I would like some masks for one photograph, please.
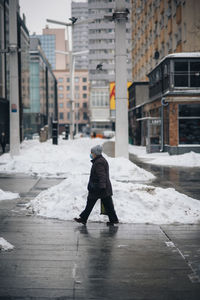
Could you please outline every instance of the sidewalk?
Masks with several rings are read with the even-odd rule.
[[[0,188],[4,185],[10,192],[19,192],[21,197],[19,200],[0,201],[0,235],[15,246],[14,250],[7,252],[0,252],[0,299],[4,300],[13,299],[49,299],[84,300],[88,299],[99,300],[117,299],[122,300],[197,300],[200,296],[200,225],[165,225],[137,224],[120,224],[114,227],[108,227],[103,223],[88,222],[87,227],[68,221],[51,220],[33,216],[28,216],[23,204],[28,202],[41,191],[60,182],[62,179],[54,178],[48,179],[20,174],[12,175],[0,175]]]

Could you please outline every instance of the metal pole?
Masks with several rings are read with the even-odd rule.
[[[114,14],[115,26],[115,64],[116,98],[116,127],[115,156],[117,157],[121,156],[127,158],[128,158],[128,115],[127,92],[127,73],[126,62],[127,58],[126,49],[126,25],[127,15],[125,12],[125,0],[116,0],[116,9]]]
[[[72,52],[73,51],[69,51],[69,60],[70,82],[70,104],[71,102],[70,109],[70,139],[73,139],[74,125],[74,58]]]
[[[10,52],[9,50],[10,68],[10,152],[12,156],[19,154],[20,144],[20,138],[19,115],[19,101],[18,68],[18,55],[17,32],[17,18],[18,0],[9,1],[9,46]]]

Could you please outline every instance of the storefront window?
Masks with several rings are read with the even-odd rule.
[[[179,144],[200,144],[200,104],[180,104],[179,107]]]

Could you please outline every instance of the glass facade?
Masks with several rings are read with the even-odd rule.
[[[56,46],[56,36],[53,34],[49,34],[47,35],[36,35],[36,37],[40,40],[42,48],[48,60],[52,67],[52,69],[55,69],[56,63],[56,56],[55,52]]]
[[[180,104],[179,107],[179,144],[196,144],[194,145],[200,144],[200,104]]]
[[[56,111],[56,92],[55,88],[56,80],[49,65],[47,61],[38,50],[38,52],[34,51],[32,54],[30,51],[30,102],[28,106],[24,108],[24,136],[27,138],[32,138],[33,133],[39,133],[40,129],[46,125],[50,126],[49,127],[49,131],[51,132],[52,121],[56,119],[55,113]]]

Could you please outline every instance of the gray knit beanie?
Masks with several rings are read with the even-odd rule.
[[[102,153],[102,151],[103,149],[101,145],[96,145],[98,146],[95,146],[91,148],[91,152],[95,154],[96,155],[101,155]]]

